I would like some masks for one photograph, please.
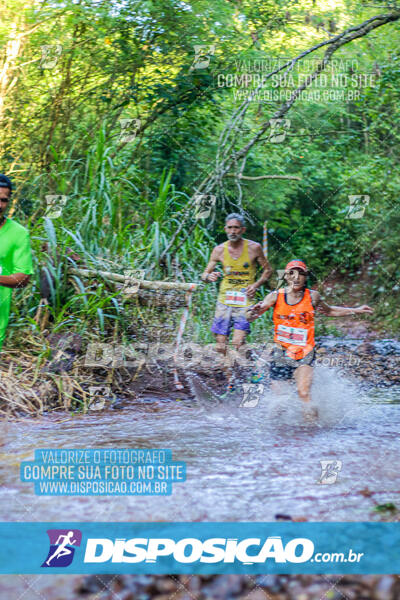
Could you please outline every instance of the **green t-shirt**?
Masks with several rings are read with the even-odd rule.
[[[6,276],[18,273],[23,273],[29,275],[33,274],[32,256],[31,252],[29,232],[26,228],[11,219],[7,218],[5,223],[0,229],[0,275]],[[0,285],[0,350],[4,339],[10,312],[12,289]]]

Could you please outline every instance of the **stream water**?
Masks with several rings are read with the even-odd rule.
[[[218,405],[186,400],[152,399],[134,401],[122,409],[75,416],[58,414],[3,424],[0,475],[0,519],[6,521],[203,521],[272,521],[278,513],[309,520],[338,521],[374,520],[382,517],[373,509],[375,504],[389,502],[400,505],[399,446],[400,414],[400,388],[362,390],[333,369],[317,366],[312,390],[313,402],[318,407],[319,417],[312,422],[304,421],[301,402],[290,387],[280,394],[264,391],[256,408],[240,407],[238,401],[226,399]],[[171,448],[174,460],[187,461],[187,482],[174,484],[172,496],[74,497],[35,496],[32,483],[22,483],[19,479],[19,462],[33,459],[36,448]],[[342,461],[337,480],[332,484],[320,484],[321,464],[324,460]],[[359,492],[367,489],[374,494],[370,496]]]

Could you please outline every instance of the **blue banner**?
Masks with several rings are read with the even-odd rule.
[[[226,574],[235,573],[258,574],[272,573],[289,574],[304,573],[400,574],[400,523],[232,523],[122,523],[24,523],[2,522],[0,526],[1,543],[0,560],[0,574],[40,573],[45,574],[66,573],[75,574],[96,573],[177,574],[181,573]]]

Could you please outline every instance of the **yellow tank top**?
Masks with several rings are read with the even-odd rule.
[[[247,298],[245,291],[247,286],[255,282],[256,274],[256,266],[255,262],[251,263],[249,258],[248,245],[248,241],[246,238],[244,241],[242,253],[237,259],[233,259],[229,253],[228,248],[228,241],[223,244],[223,263],[224,275],[219,290],[218,301],[229,306],[241,306],[246,307],[254,303],[253,299]]]

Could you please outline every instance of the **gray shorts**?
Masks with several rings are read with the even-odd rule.
[[[296,360],[285,355],[285,350],[282,346],[275,344],[272,354],[272,359],[270,369],[270,380],[287,380],[292,378],[295,370],[302,365],[307,365],[312,366],[315,359],[315,351],[314,349],[301,359]]]

